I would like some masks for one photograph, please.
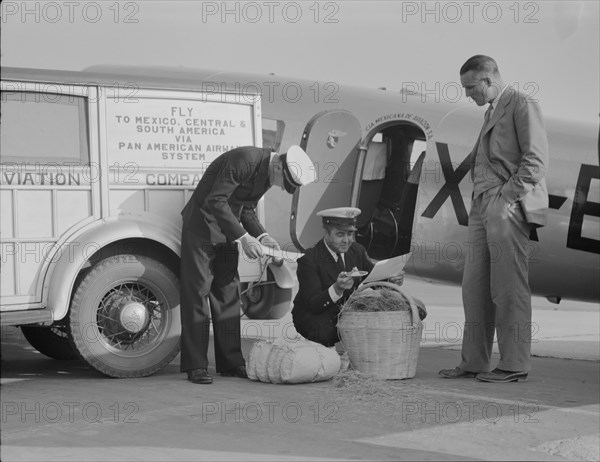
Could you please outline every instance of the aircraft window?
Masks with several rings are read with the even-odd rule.
[[[0,131],[0,162],[43,163],[67,163],[71,165],[89,165],[89,152],[87,130],[87,99],[79,96],[28,92],[1,92],[2,112]]]
[[[281,120],[269,119],[262,119],[262,125],[263,147],[270,147],[273,151],[278,152],[280,148],[283,135],[285,127],[285,123]]]

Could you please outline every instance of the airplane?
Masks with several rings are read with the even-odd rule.
[[[265,228],[290,252],[301,251],[315,243],[322,233],[317,211],[331,207],[354,206],[361,209],[356,238],[375,260],[406,255],[405,273],[429,281],[460,284],[467,248],[467,228],[472,189],[468,156],[476,140],[483,121],[483,110],[474,105],[437,96],[435,102],[430,95],[346,86],[333,82],[231,72],[202,71],[203,86],[207,91],[230,90],[242,95],[258,90],[262,95],[263,144],[283,153],[292,144],[300,144],[315,162],[317,182],[301,188],[291,199],[272,189],[265,195],[263,209]],[[547,181],[549,192],[548,224],[538,230],[529,247],[531,291],[533,295],[542,296],[555,303],[565,299],[593,302],[600,301],[600,181],[598,123],[582,123],[545,116],[550,152],[550,163]]]

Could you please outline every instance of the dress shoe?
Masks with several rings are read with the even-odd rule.
[[[477,374],[476,379],[480,381],[496,383],[505,383],[517,381],[527,381],[528,373],[524,372],[507,371],[496,368],[493,371],[484,373]]]
[[[221,376],[230,377],[248,378],[248,377],[245,366],[239,366],[234,368],[220,373]]]
[[[477,373],[464,370],[458,367],[453,368],[455,369],[444,369],[439,371],[439,375],[445,378],[455,379],[460,378],[473,378],[477,376]]]
[[[206,369],[195,369],[187,372],[188,380],[193,383],[200,384],[211,384],[213,381],[212,377],[209,374]]]

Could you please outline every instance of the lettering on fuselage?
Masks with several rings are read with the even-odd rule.
[[[436,142],[436,145],[441,166],[446,182],[439,191],[425,210],[422,215],[427,218],[433,218],[447,199],[450,198],[457,217],[458,223],[463,226],[468,226],[468,214],[458,185],[470,170],[471,166],[470,156],[466,157],[459,166],[455,170],[451,161],[447,143]]]
[[[575,190],[573,205],[569,225],[567,240],[567,247],[570,248],[600,254],[600,240],[583,237],[582,232],[584,216],[591,216],[600,217],[600,203],[588,201],[589,192],[592,179],[600,179],[600,167],[586,164],[582,164],[580,170]]]

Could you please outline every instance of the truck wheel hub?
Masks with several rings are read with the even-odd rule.
[[[144,305],[138,302],[132,302],[130,301],[123,305],[120,310],[119,319],[122,326],[130,333],[138,333],[146,328],[148,321],[148,313]]]

